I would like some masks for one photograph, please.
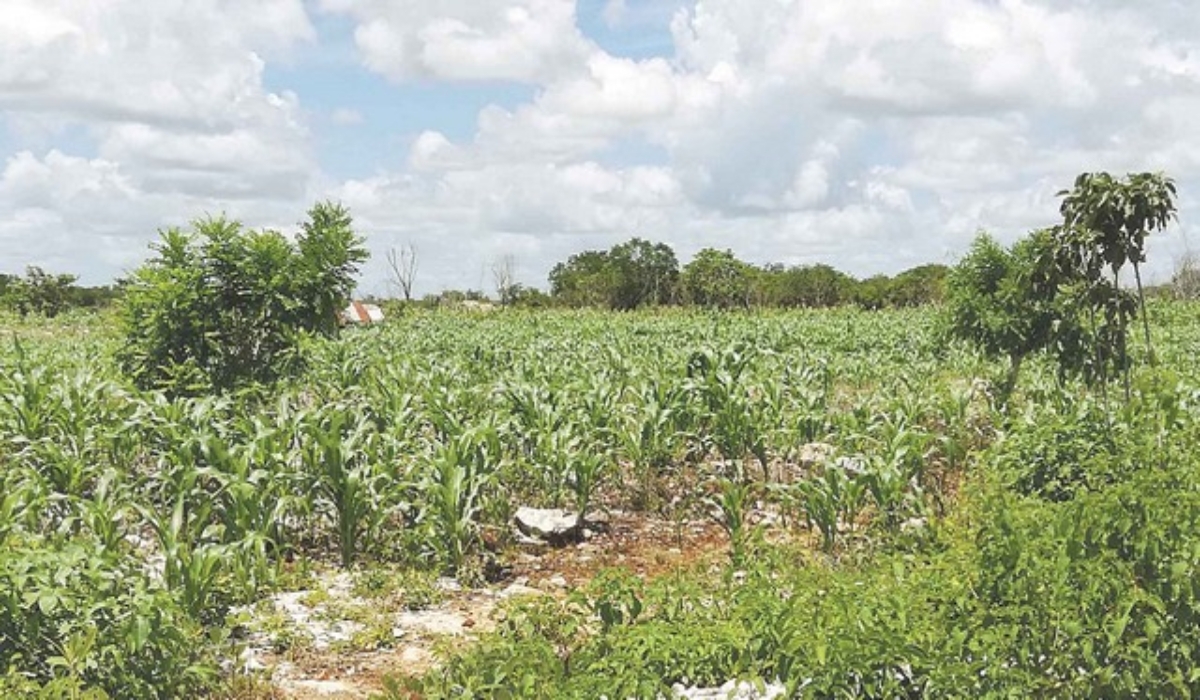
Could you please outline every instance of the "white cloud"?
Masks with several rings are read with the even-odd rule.
[[[584,60],[593,47],[577,27],[574,0],[511,0],[500,2],[479,2],[475,0],[320,0],[323,11],[350,15],[356,23],[355,41],[366,67],[395,81],[429,78],[456,80],[504,80],[539,82],[561,75]]]
[[[109,2],[102,13],[68,3],[15,0],[0,18],[0,101],[15,148],[0,181],[0,209],[14,212],[0,227],[0,255],[12,268],[25,250],[90,264],[72,241],[138,241],[172,215],[227,208],[255,222],[294,221],[307,198],[327,192],[349,203],[380,258],[386,247],[414,240],[422,251],[421,289],[487,286],[489,262],[512,252],[524,283],[543,284],[550,265],[586,247],[607,247],[634,234],[671,243],[684,260],[702,246],[728,247],[752,262],[828,262],[858,274],[888,272],[929,261],[948,262],[981,226],[1008,238],[1056,219],[1056,193],[1083,170],[1166,170],[1180,181],[1185,231],[1199,211],[1188,192],[1200,183],[1200,129],[1190,117],[1200,106],[1200,14],[1179,12],[1177,1],[1057,0],[740,0],[699,0],[676,12],[669,25],[675,55],[638,60],[610,54],[580,31],[573,0],[319,0],[315,7],[350,20],[358,62],[394,82],[468,91],[480,80],[518,81],[534,87],[530,100],[481,108],[468,137],[432,118],[396,139],[408,149],[386,160],[401,166],[339,183],[320,174],[314,150],[323,128],[380,122],[374,114],[342,108],[309,124],[298,96],[265,88],[266,66],[298,45],[321,52],[300,1],[163,3]],[[617,30],[640,23],[644,5],[613,0],[600,13]],[[82,158],[54,141],[71,126],[81,127],[96,150]],[[1160,274],[1179,245],[1179,231],[1152,244]],[[365,284],[382,292],[383,268],[376,260]]]
[[[92,4],[61,0],[9,0],[0,19],[0,103],[7,110],[85,118],[92,122],[121,121],[153,122],[177,128],[229,129],[244,115],[261,110],[263,54],[285,51],[296,42],[315,37],[300,0],[272,0],[247,4],[228,0],[166,0],[149,4],[128,0]]]
[[[0,261],[5,269],[37,262],[83,273],[86,281],[103,281],[142,257],[157,228],[206,212],[246,214],[252,223],[263,223],[302,205],[316,168],[306,126],[295,94],[269,92],[262,83],[267,57],[285,57],[295,45],[316,39],[301,0],[267,0],[247,4],[230,0],[165,0],[151,4],[130,0],[91,4],[62,0],[9,0],[0,16],[0,106],[17,143],[54,143],[60,134],[82,134],[95,157],[81,157],[57,147],[19,151],[9,156],[0,187],[0,209],[14,213],[4,228]],[[284,221],[300,218],[294,210]]]

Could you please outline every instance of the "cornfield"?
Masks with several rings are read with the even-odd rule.
[[[48,688],[64,696],[188,697],[224,686],[219,661],[232,625],[228,612],[274,590],[284,566],[306,559],[355,571],[385,564],[435,571],[479,587],[502,562],[516,506],[567,507],[581,519],[598,509],[662,514],[678,499],[693,498],[697,515],[719,521],[731,541],[731,571],[766,565],[748,512],[769,503],[792,533],[809,533],[816,568],[790,584],[799,601],[805,575],[837,598],[841,580],[820,579],[867,552],[900,546],[915,523],[969,523],[959,504],[984,459],[1042,458],[1054,463],[1076,444],[1038,451],[1063,432],[1037,433],[1064,416],[1098,426],[1095,439],[1136,435],[1138,454],[1185,455],[1197,425],[1198,382],[1192,354],[1200,337],[1192,306],[1155,305],[1161,373],[1145,377],[1139,400],[1124,406],[1100,406],[1083,388],[1060,384],[1049,367],[1035,368],[1019,404],[1001,410],[988,395],[1003,370],[964,345],[942,341],[930,310],[877,313],[848,310],[755,314],[562,312],[477,314],[421,313],[305,346],[306,371],[278,386],[207,398],[174,398],[133,388],[113,363],[116,340],[103,319],[64,319],[57,328],[13,323],[0,348],[0,669],[13,689]],[[737,672],[784,679],[795,691],[824,696],[820,678],[842,671],[848,692],[887,697],[896,687],[895,668],[926,669],[939,655],[856,651],[773,650],[696,669],[665,662],[653,669],[663,683]],[[1114,645],[1091,651],[1115,675],[1083,684],[1067,667],[1016,652],[1007,660],[980,652],[945,652],[970,667],[962,678],[986,666],[1050,678],[1046,685],[1011,685],[1045,692],[1117,689],[1134,660],[1109,660],[1129,633],[1109,628]],[[1171,609],[1173,629],[1192,597],[1144,591],[1145,599],[1120,597],[1119,610]],[[1007,597],[1021,579],[956,578],[955,595]],[[1007,481],[1034,495],[1093,477],[1057,473]],[[807,622],[814,640],[841,624],[815,602]],[[1102,484],[1125,480],[1117,453],[1098,450],[1086,460],[1112,459]],[[464,660],[442,677],[448,689],[479,669]],[[935,676],[905,681],[910,692],[939,694]],[[640,615],[671,619],[667,600],[647,601]],[[1077,654],[1069,624],[1056,646],[1027,648]],[[634,625],[628,615],[589,634],[596,639]],[[608,617],[629,592],[597,594]],[[1165,679],[1163,687],[1196,688],[1195,673]],[[1098,537],[1078,535],[1101,561],[1110,556]],[[1178,669],[1197,659],[1195,646],[1175,650]],[[713,654],[747,638],[711,642]],[[869,668],[836,665],[865,655]],[[830,447],[816,458],[806,453],[816,444]],[[1168,565],[1192,567],[1194,554]],[[963,629],[974,603],[962,603]],[[734,591],[730,605],[750,605]],[[643,685],[616,686],[637,695]]]

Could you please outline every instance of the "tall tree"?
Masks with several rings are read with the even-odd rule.
[[[1112,276],[1112,286],[1119,291],[1121,270],[1128,263],[1132,263],[1147,349],[1153,359],[1153,353],[1140,269],[1145,260],[1145,239],[1150,233],[1164,229],[1176,216],[1176,188],[1173,180],[1161,173],[1138,173],[1118,180],[1107,172],[1079,174],[1072,189],[1061,192],[1065,252],[1073,263],[1076,271],[1082,274],[1093,284],[1099,283],[1102,265],[1106,265]],[[1120,311],[1118,321],[1123,334],[1127,316]]]
[[[608,263],[613,267],[613,275],[616,281],[610,300],[610,307],[625,310],[632,309],[645,305],[659,305],[668,303],[672,299],[679,274],[678,262],[673,250],[664,243],[654,244],[637,237],[615,246],[608,252]]]
[[[549,279],[552,296],[561,303],[574,307],[591,306],[607,306],[616,286],[615,274],[607,252],[590,250],[570,256],[566,262],[557,264],[550,272]]]
[[[756,271],[754,267],[736,258],[732,251],[707,248],[698,252],[694,259],[685,266],[680,277],[680,285],[687,300],[696,305],[722,308],[749,307]]]

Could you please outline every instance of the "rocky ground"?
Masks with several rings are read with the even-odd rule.
[[[306,574],[303,585],[274,594],[251,607],[235,611],[241,620],[243,650],[237,663],[246,671],[268,679],[279,697],[295,700],[364,698],[381,689],[383,676],[419,675],[437,666],[442,649],[469,641],[494,627],[494,614],[502,602],[519,596],[563,596],[607,568],[618,567],[644,577],[660,576],[679,568],[721,564],[727,556],[727,536],[713,520],[671,520],[614,512],[581,534],[578,541],[550,543],[525,535],[506,557],[512,568],[505,580],[483,588],[465,589],[450,579],[423,579],[417,575],[381,571],[351,574],[333,568]],[[709,698],[708,690],[679,688],[680,697]],[[775,697],[735,694],[731,697]]]

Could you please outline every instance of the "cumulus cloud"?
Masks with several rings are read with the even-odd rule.
[[[319,5],[325,12],[349,15],[356,23],[354,39],[366,67],[397,82],[425,78],[456,80],[507,80],[538,83],[563,74],[586,58],[593,44],[578,30],[574,0],[509,0],[502,2],[479,2],[475,0],[320,0]]]
[[[981,226],[1010,239],[1057,217],[1056,193],[1083,170],[1165,170],[1180,181],[1185,226],[1151,243],[1151,273],[1164,274],[1198,211],[1189,189],[1200,182],[1200,89],[1200,14],[1180,12],[1177,0],[1070,2],[1066,0],[752,0],[683,2],[669,21],[670,55],[634,58],[607,51],[585,34],[573,0],[318,0],[309,7],[350,24],[358,69],[381,75],[403,90],[413,85],[470,91],[483,80],[531,85],[529,99],[481,107],[468,134],[430,120],[396,138],[395,166],[341,182],[321,174],[314,146],[322,128],[379,121],[365,111],[328,110],[314,127],[303,108],[305,85],[284,93],[263,87],[268,65],[297,49],[326,50],[298,0],[139,3],[113,0],[101,13],[63,1],[14,0],[0,18],[0,102],[16,144],[0,181],[0,206],[15,213],[0,226],[5,260],[18,260],[21,241],[48,256],[86,235],[117,245],[122,233],[200,207],[255,212],[253,222],[290,221],[307,198],[326,193],[349,203],[376,253],[411,240],[423,251],[419,288],[487,286],[489,263],[512,253],[522,283],[543,284],[550,265],[586,247],[606,247],[634,235],[670,242],[684,259],[703,246],[727,247],[751,262],[830,263],[857,274],[892,272],[929,261],[950,262]],[[599,10],[610,31],[624,31],[667,6],[658,0],[648,16],[641,3],[607,2]],[[95,153],[42,145],[72,124],[84,127]],[[366,288],[384,292],[385,272],[377,261],[368,269]]]
[[[951,262],[981,227],[1008,238],[1055,220],[1056,193],[1084,169],[1165,169],[1182,179],[1197,177],[1200,134],[1186,117],[1200,94],[1200,47],[1193,21],[1162,23],[1173,8],[1168,0],[1136,6],[1112,2],[1079,4],[1044,0],[896,0],[851,5],[839,0],[715,2],[703,0],[680,9],[671,22],[675,56],[635,60],[591,48],[558,71],[522,74],[542,86],[532,100],[512,108],[488,107],[480,113],[474,138],[454,142],[439,132],[424,133],[411,144],[407,195],[440,213],[457,212],[435,229],[469,249],[491,250],[492,233],[606,246],[636,233],[667,241],[685,256],[706,245],[728,247],[755,262],[830,262],[861,275],[929,262]],[[660,161],[642,169],[603,164],[607,148],[631,138],[661,149]],[[606,21],[618,25],[625,4],[609,3]],[[1168,254],[1180,244],[1177,236],[1153,244]],[[544,257],[531,267],[545,271],[553,261]],[[419,74],[412,62],[401,78]],[[413,226],[396,221],[395,234]]]
[[[9,156],[0,187],[0,209],[15,213],[4,227],[2,257],[6,269],[36,261],[83,273],[85,280],[102,281],[141,257],[158,227],[206,212],[242,212],[258,223],[303,200],[315,171],[308,130],[296,94],[271,92],[263,86],[267,59],[283,59],[298,45],[311,43],[317,37],[300,0],[266,0],[249,4],[227,0],[167,0],[150,4],[129,0],[92,4],[60,0],[11,0],[0,15],[0,104],[16,142],[56,142],[56,133],[83,135],[87,158],[56,148],[17,151]]]

